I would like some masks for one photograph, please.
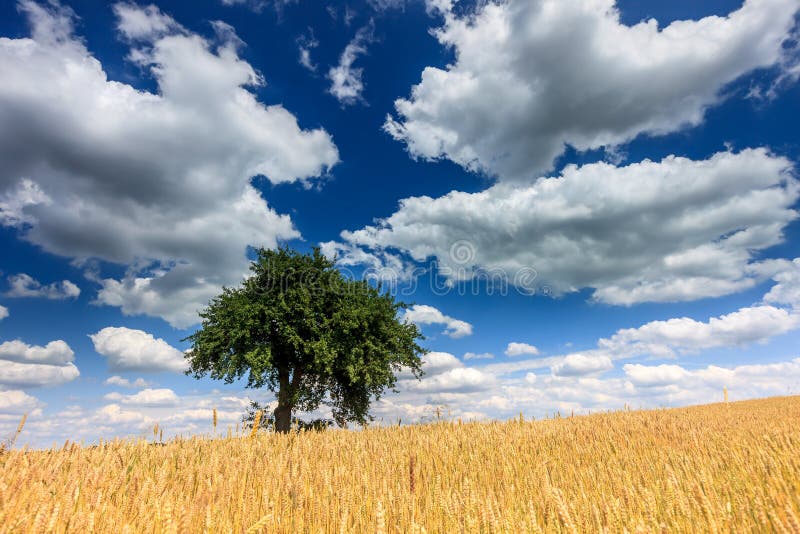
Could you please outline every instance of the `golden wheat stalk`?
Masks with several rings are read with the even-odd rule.
[[[255,437],[259,428],[260,422],[261,424],[261,419],[263,415],[263,412],[264,411],[260,410],[255,414],[253,426],[250,434],[250,438]]]
[[[12,439],[10,443],[10,447],[8,448],[13,448],[18,438],[22,431],[27,419],[28,415],[26,412],[22,417],[17,427]]]

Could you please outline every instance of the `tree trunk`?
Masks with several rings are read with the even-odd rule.
[[[292,410],[291,406],[283,405],[279,404],[274,411],[274,417],[275,431],[281,433],[288,433],[291,429],[291,414]]]
[[[290,403],[291,394],[290,389],[289,375],[288,371],[281,371],[279,375],[278,405],[274,411],[274,427],[276,432],[283,433],[288,433],[291,429],[291,417],[292,407]]]

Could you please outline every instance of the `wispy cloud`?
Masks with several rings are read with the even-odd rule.
[[[311,51],[315,48],[319,46],[319,42],[314,35],[313,29],[309,27],[308,33],[302,35],[297,38],[297,41],[299,56],[298,60],[301,65],[311,72],[317,72],[317,66],[313,61],[311,57]]]
[[[341,54],[339,64],[329,70],[328,77],[331,83],[329,91],[343,105],[352,105],[358,102],[364,102],[362,95],[364,89],[363,74],[363,68],[353,66],[359,57],[367,53],[367,45],[374,41],[374,22],[371,18],[368,24],[359,29],[354,37]]]
[[[243,6],[257,13],[261,12],[265,8],[271,5],[279,14],[283,9],[283,8],[290,4],[297,3],[299,0],[221,0],[221,4],[227,6]]]
[[[482,353],[467,352],[463,355],[463,359],[466,360],[489,359],[494,359],[494,354],[488,352]]]

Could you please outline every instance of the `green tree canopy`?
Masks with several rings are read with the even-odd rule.
[[[192,345],[186,356],[190,364],[189,374],[199,378],[206,375],[230,383],[246,376],[249,388],[266,387],[276,393],[278,404],[274,412],[275,430],[289,432],[293,410],[311,411],[323,403],[331,406],[334,420],[343,427],[349,420],[363,424],[369,419],[369,402],[397,383],[395,373],[406,367],[418,378],[422,376],[420,357],[427,351],[416,343],[422,337],[416,325],[400,321],[398,312],[408,306],[369,282],[347,279],[316,247],[311,254],[301,254],[286,248],[275,250],[260,249],[256,260],[251,265],[252,275],[236,288],[225,288],[201,313],[202,327],[187,339]]]

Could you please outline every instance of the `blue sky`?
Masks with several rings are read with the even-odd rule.
[[[304,251],[319,245],[353,275],[377,277],[413,305],[404,319],[418,323],[427,337],[426,376],[420,383],[401,376],[398,390],[373,405],[379,421],[423,421],[442,406],[454,416],[478,419],[640,407],[672,406],[719,401],[726,386],[732,399],[800,393],[800,278],[797,165],[800,158],[797,124],[800,108],[797,0],[621,2],[378,0],[329,3],[300,0],[109,3],[84,0],[38,3],[28,0],[0,4],[0,356],[0,437],[12,432],[22,414],[30,414],[21,442],[39,446],[71,439],[144,435],[158,422],[168,434],[208,432],[214,406],[224,425],[235,424],[250,398],[270,402],[271,393],[182,376],[182,339],[197,328],[197,311],[222,287],[242,280],[253,247],[285,243]]]

